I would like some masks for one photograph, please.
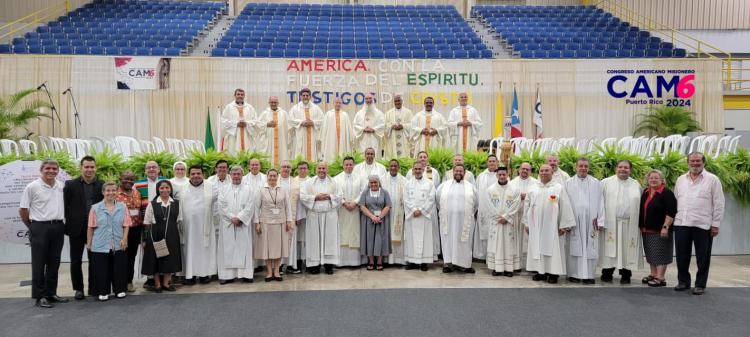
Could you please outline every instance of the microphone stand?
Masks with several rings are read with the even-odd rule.
[[[51,112],[52,128],[52,137],[56,136],[55,135],[55,131],[54,122],[55,116],[57,116],[58,121],[61,125],[61,120],[58,112],[51,97],[51,95],[46,85],[46,84],[43,83],[37,90],[38,90],[42,87],[43,87],[49,100],[51,106],[50,108]]]
[[[65,91],[70,94],[70,98],[73,106],[74,112],[74,127],[75,139],[79,139],[79,126],[81,125],[80,116],[72,89],[73,88],[69,88]],[[75,150],[76,154],[76,158],[78,158],[78,147],[77,145]],[[65,92],[62,93],[65,94]]]

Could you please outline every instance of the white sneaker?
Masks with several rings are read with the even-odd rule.
[[[109,296],[107,295],[99,295],[98,297],[99,301],[107,301],[109,298]]]
[[[126,293],[125,292],[121,292],[117,294],[116,297],[122,299],[120,298],[124,298],[126,297]]]

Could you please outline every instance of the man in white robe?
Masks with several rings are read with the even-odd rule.
[[[466,273],[476,273],[472,266],[472,235],[475,224],[475,216],[478,205],[478,198],[475,187],[464,179],[464,167],[459,165],[454,167],[453,179],[441,184],[436,193],[440,230],[442,254],[444,263],[443,272],[448,273],[459,267]]]
[[[393,99],[394,101],[394,107],[385,113],[385,134],[383,139],[383,143],[385,158],[399,158],[412,156],[413,150],[413,146],[410,135],[411,129],[411,121],[413,117],[413,112],[409,109],[403,106],[403,99],[400,94],[396,94]]]
[[[337,97],[334,101],[334,108],[326,113],[322,124],[321,135],[321,152],[322,160],[328,163],[334,162],[337,156],[352,152],[355,141],[353,128],[348,113],[341,110],[342,104],[341,98]]]
[[[519,192],[511,187],[508,180],[508,171],[504,166],[497,170],[497,182],[490,187],[480,195],[480,199],[486,199],[479,205],[490,205],[486,211],[488,217],[492,222],[488,232],[487,251],[487,264],[493,276],[503,275],[507,277],[512,277],[514,271],[520,269],[521,261],[517,251],[518,240],[516,227],[520,227],[521,223],[514,223],[515,215],[519,208],[520,198]]]
[[[435,100],[431,97],[426,97],[424,101],[424,109],[416,114],[411,121],[411,132],[412,142],[415,144],[414,151],[425,151],[434,148],[443,147],[448,135],[447,122],[441,114],[433,110]]]
[[[510,181],[510,186],[519,193],[521,203],[513,221],[515,223],[519,223],[521,222],[529,203],[527,196],[530,190],[537,185],[539,181],[531,175],[532,167],[528,162],[522,162],[518,169],[519,175]],[[528,244],[528,234],[522,226],[516,226],[517,249],[517,253],[521,260],[521,267],[514,272],[519,272],[525,268],[525,262],[527,258]]]
[[[319,137],[318,133],[323,123],[324,115],[320,107],[311,101],[311,92],[309,88],[305,88],[300,91],[300,102],[296,104],[290,109],[289,116],[289,125],[294,131],[294,136],[293,155],[301,154],[306,161],[317,161],[319,154],[318,147]]]
[[[255,193],[260,193],[261,190],[266,183],[266,175],[261,172],[261,164],[259,159],[252,158],[254,159],[250,159],[248,164],[249,170],[248,174],[245,175],[243,179],[243,183],[250,186]]]
[[[478,175],[475,185],[479,198],[478,202],[477,223],[473,235],[473,257],[480,260],[486,260],[486,256],[488,247],[488,237],[490,229],[496,225],[497,221],[494,217],[494,205],[487,203],[491,199],[481,197],[487,192],[489,188],[497,184],[498,179],[496,172],[498,168],[498,159],[494,154],[489,154],[487,161],[488,168]]]
[[[456,165],[464,166],[464,159],[462,154],[455,154],[453,160],[453,167],[458,166]],[[475,184],[475,179],[474,174],[470,171],[466,170],[465,172],[464,179],[471,184]],[[449,169],[451,170],[446,171],[443,177],[442,183],[449,180],[453,179],[453,169]]]
[[[207,179],[211,184],[217,195],[219,195],[220,191],[226,187],[231,185],[232,181],[228,174],[229,169],[227,160],[221,159],[216,162],[214,169],[216,173]],[[219,232],[220,220],[219,213],[218,202],[214,204],[214,208],[213,212],[214,218],[214,222],[216,229],[215,234],[218,243],[219,237]]]
[[[546,159],[545,163],[549,165],[552,168],[553,172],[552,180],[564,185],[567,180],[570,179],[570,175],[566,172],[558,168],[560,163],[559,158],[556,154],[549,154]]]
[[[398,160],[394,159],[389,161],[388,176],[382,180],[382,186],[389,194],[391,201],[391,208],[389,213],[391,232],[391,241],[392,251],[388,258],[388,264],[405,265],[404,254],[404,196],[406,180],[400,173],[400,164]]]
[[[223,136],[221,149],[226,150],[229,154],[234,155],[242,151],[251,151],[255,150],[253,135],[256,133],[254,129],[257,125],[257,115],[255,110],[250,104],[245,102],[245,92],[241,89],[236,89],[234,93],[235,100],[224,107],[221,117],[221,133]]]
[[[606,229],[601,237],[603,241],[600,246],[603,250],[599,261],[602,268],[601,280],[605,282],[612,282],[614,270],[619,268],[620,284],[629,284],[632,276],[632,271],[640,269],[643,263],[641,236],[638,225],[640,208],[641,186],[636,180],[630,177],[632,163],[626,160],[622,160],[617,164],[616,175],[601,180],[604,200],[604,217],[606,225]]]
[[[242,184],[243,170],[240,166],[233,166],[231,172],[231,184],[223,188],[219,193],[217,205],[219,217],[219,234],[217,258],[219,283],[223,284],[233,282],[236,277],[247,283],[252,282],[254,269],[253,264],[252,231],[251,227],[255,211],[254,193],[248,185]]]
[[[354,167],[354,173],[364,179],[362,187],[365,188],[368,182],[368,178],[372,175],[376,175],[381,178],[381,182],[387,175],[387,171],[385,166],[375,161],[376,156],[376,151],[373,147],[369,147],[364,150],[365,157],[365,161],[358,164]]]
[[[575,220],[571,206],[563,185],[552,180],[552,168],[544,163],[539,170],[539,182],[529,190],[527,195],[528,203],[522,222],[529,236],[526,270],[537,273],[531,278],[535,281],[545,281],[549,283],[557,283],[559,276],[566,274],[566,257],[564,235],[577,225]]]
[[[184,265],[183,270],[187,286],[195,283],[194,277],[198,277],[201,284],[210,282],[212,276],[217,274],[216,245],[215,225],[213,215],[214,203],[218,197],[217,190],[213,189],[211,183],[203,179],[203,172],[200,166],[193,166],[189,168],[190,183],[182,189],[180,203],[183,219],[183,227],[181,239],[184,243],[182,260]]]
[[[296,238],[290,243],[294,246],[294,250],[290,249],[290,260],[289,264],[293,266],[291,273],[296,274],[301,273],[303,268],[305,268],[306,252],[306,246],[305,242],[306,236],[306,226],[307,210],[304,206],[300,197],[300,192],[302,185],[308,180],[309,164],[303,161],[298,163],[297,170],[298,177],[292,178],[291,187],[292,193],[296,198],[296,224],[294,234]]]
[[[407,180],[404,189],[404,212],[405,216],[404,229],[404,254],[407,265],[405,269],[414,269],[418,267],[423,271],[427,271],[429,266],[434,260],[436,254],[433,250],[434,246],[433,223],[436,219],[437,215],[435,207],[435,185],[423,175],[424,163],[418,162],[413,166],[414,177]]]
[[[450,132],[451,146],[457,154],[461,154],[468,150],[475,150],[477,147],[478,139],[482,126],[482,122],[478,111],[472,106],[468,104],[468,93],[462,92],[458,96],[459,105],[450,111],[448,121]]]
[[[604,215],[604,203],[601,182],[588,174],[590,160],[583,158],[578,158],[576,165],[576,175],[566,181],[565,186],[573,211],[576,221],[576,227],[572,229],[568,238],[569,253],[567,262],[568,268],[568,280],[575,283],[594,284],[594,280],[599,253],[600,232],[605,228]]]
[[[340,257],[338,266],[361,266],[364,257],[360,254],[360,212],[358,202],[367,179],[357,173],[353,173],[354,169],[354,160],[351,156],[343,158],[343,171],[332,179],[343,193],[343,198],[341,202],[341,206],[338,210],[338,223],[340,247]]]
[[[333,266],[339,263],[338,209],[341,204],[343,193],[336,183],[328,175],[328,165],[324,162],[319,162],[316,169],[317,175],[307,180],[300,189],[300,199],[307,211],[306,228],[306,265],[312,274],[318,274],[320,270],[320,265],[324,265],[326,274],[333,275]]]
[[[377,159],[381,158],[381,142],[385,132],[385,120],[384,115],[376,106],[374,102],[374,98],[372,94],[368,93],[365,97],[365,106],[360,109],[356,114],[353,123],[354,132],[357,140],[359,151],[363,151],[368,148],[373,148]]]
[[[422,164],[422,171],[425,178],[431,182],[436,190],[441,185],[440,175],[437,169],[430,167],[429,162],[428,153],[425,151],[418,151],[416,163],[417,162]],[[435,215],[430,218],[433,223],[433,248],[434,258],[437,259],[441,253],[440,233],[437,212],[437,207],[434,208]],[[406,179],[409,180],[414,177],[413,168],[407,174]]]
[[[269,107],[259,114],[258,123],[257,150],[268,155],[274,167],[279,167],[281,162],[290,158],[289,145],[291,138],[287,112],[283,109],[279,108],[279,101],[277,96],[271,96],[268,101]]]

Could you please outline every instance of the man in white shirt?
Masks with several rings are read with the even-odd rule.
[[[223,137],[222,142],[222,149],[227,151],[230,154],[234,155],[242,151],[251,151],[255,149],[252,137],[255,133],[253,129],[256,127],[257,119],[257,115],[255,110],[250,104],[245,102],[245,91],[241,89],[236,89],[234,93],[234,101],[226,105],[222,112],[221,119],[221,128]]]

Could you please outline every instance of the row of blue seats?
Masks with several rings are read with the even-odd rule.
[[[217,48],[236,48],[240,49],[247,48],[261,48],[270,49],[274,48],[281,49],[323,49],[327,48],[332,49],[359,49],[363,50],[374,49],[396,49],[415,50],[431,48],[442,49],[465,50],[469,51],[474,50],[483,50],[487,47],[482,44],[473,45],[475,44],[355,44],[326,43],[314,44],[295,43],[283,44],[274,44],[266,42],[256,43],[258,42],[235,42],[229,43],[225,41],[219,41],[216,45]]]
[[[290,12],[251,11],[242,13],[251,16],[259,16],[265,18],[273,17],[276,18],[289,18],[294,17],[301,18],[308,17],[312,18],[315,17],[347,20],[352,20],[356,18],[383,18],[387,17],[400,18],[444,18],[461,18],[457,13],[433,12],[420,12],[416,13],[412,12],[350,12],[332,13],[328,15],[324,15],[324,13]]]
[[[509,17],[513,18],[522,17],[537,18],[542,17],[554,19],[569,17],[599,17],[604,18],[615,17],[610,13],[606,12],[584,11],[574,11],[572,12],[543,12],[528,13],[494,12],[486,13],[488,12],[474,12],[479,16],[487,18],[496,18]]]
[[[508,37],[504,39],[508,44],[527,43],[561,43],[565,44],[572,43],[604,44],[613,43],[632,44],[645,45],[658,44],[662,43],[660,39],[656,37],[640,38],[601,37],[550,37],[538,36],[536,37]]]
[[[350,43],[354,44],[359,43],[371,44],[374,43],[378,44],[387,43],[417,43],[428,44],[445,43],[449,44],[454,43],[468,43],[481,44],[481,39],[477,37],[468,38],[466,37],[442,37],[444,36],[434,37],[429,36],[421,37],[411,37],[407,38],[399,37],[356,37],[324,36],[307,38],[293,37],[283,37],[263,36],[265,37],[255,36],[238,35],[236,36],[225,36],[222,40],[229,42],[258,42],[281,43]]]
[[[127,26],[154,27],[163,26],[167,27],[180,24],[189,24],[192,26],[201,25],[205,25],[209,22],[211,18],[205,19],[155,19],[151,20],[147,19],[112,19],[98,18],[93,20],[77,21],[69,21],[61,22],[57,21],[49,22],[46,27],[54,28],[55,27],[100,27],[105,28],[109,27],[116,28]]]
[[[561,6],[557,5],[543,6],[511,5],[504,6],[486,5],[477,5],[472,7],[473,11],[500,12],[508,11],[535,12],[558,12],[563,11],[567,12],[571,11],[575,12],[584,11],[602,11],[602,9],[592,5],[573,5]]]
[[[142,34],[151,35],[159,34],[158,35],[189,34],[193,35],[203,29],[202,27],[177,27],[175,28],[149,28],[145,29],[141,28],[106,28],[104,29],[86,28],[67,30],[52,30],[41,32],[36,32],[35,34],[59,34],[80,35],[84,36],[89,35],[122,35],[131,34],[144,35]],[[32,37],[34,34],[27,36]]]
[[[519,37],[526,36],[533,37],[537,36],[542,37],[592,37],[596,38],[601,37],[641,38],[644,37],[646,38],[651,36],[650,32],[638,30],[637,27],[632,27],[636,29],[627,31],[601,31],[588,29],[582,30],[568,30],[562,29],[553,31],[545,30],[524,30],[520,31],[508,29],[498,29],[497,32],[510,37]]]
[[[110,47],[62,46],[20,46],[0,45],[0,53],[5,54],[9,53],[22,54],[66,54],[89,55],[147,55],[170,56],[179,56],[181,52],[181,48],[168,48],[156,47],[152,48],[142,47],[137,48],[129,47]]]
[[[15,38],[12,43],[15,47],[16,45],[37,46],[84,46],[93,47],[97,46],[108,47],[145,47],[152,48],[157,47],[170,48],[174,47],[182,49],[187,47],[188,42],[183,40],[99,40],[27,40]]]
[[[492,58],[492,52],[488,50],[481,51],[449,50],[439,50],[435,49],[425,50],[397,50],[393,49],[383,50],[350,50],[328,49],[318,49],[314,50],[306,49],[256,49],[248,48],[244,49],[232,48],[217,48],[212,50],[211,56],[246,57],[271,57],[275,58],[288,57],[347,58],[416,58],[420,59],[427,58],[459,58],[463,59],[470,58]]]
[[[179,41],[184,41],[188,42],[194,40],[194,34],[170,34],[166,35],[154,34],[126,34],[114,36],[106,35],[102,38],[100,34],[94,35],[68,34],[55,34],[43,33],[36,36],[25,38],[22,39],[45,41],[80,40],[84,40],[105,41],[115,41],[119,40],[134,41],[144,41],[153,40],[158,41],[162,40]]]
[[[518,43],[513,45],[514,49],[524,49],[535,50],[537,49],[546,50],[584,49],[588,50],[595,49],[601,50],[610,49],[642,49],[640,50],[649,49],[671,49],[674,47],[672,43],[664,42],[651,44],[608,43],[597,43],[593,44],[589,43]]]
[[[168,9],[191,8],[203,8],[224,7],[226,4],[219,2],[205,2],[183,1],[139,1],[117,0],[96,0],[84,6],[85,7],[121,8],[132,9]]]
[[[250,3],[245,7],[260,8],[309,8],[318,9],[341,8],[363,8],[368,9],[375,8],[398,9],[408,10],[421,9],[441,9],[445,10],[456,9],[451,5],[369,5],[337,4],[318,4],[272,3]]]
[[[686,57],[686,53],[684,49],[665,50],[643,50],[639,49],[627,50],[566,50],[565,51],[553,50],[548,51],[544,50],[522,50],[519,53],[522,58],[682,58]]]
[[[115,10],[97,10],[93,9],[91,10],[78,10],[68,13],[67,16],[70,20],[78,18],[99,17],[104,17],[112,15],[128,17],[129,16],[134,16],[144,18],[160,18],[180,16],[193,16],[197,15],[200,16],[208,14],[209,15],[213,15],[220,10],[211,11],[203,10],[161,10],[157,12],[154,11],[150,12],[145,12],[137,10],[133,11],[119,9]]]

